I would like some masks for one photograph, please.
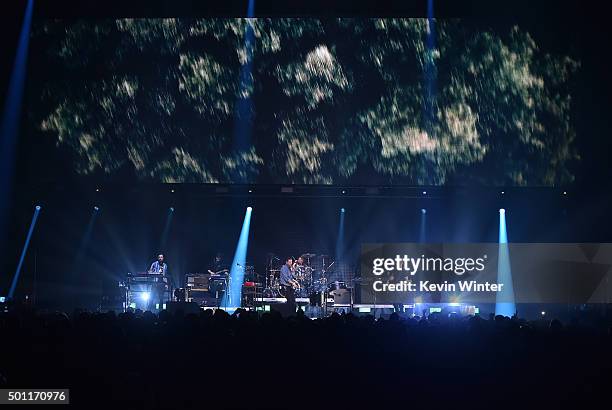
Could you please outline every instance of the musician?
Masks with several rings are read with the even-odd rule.
[[[209,294],[217,300],[217,303],[220,303],[222,298],[225,293],[227,285],[228,267],[223,260],[223,257],[221,253],[217,253],[209,265],[207,271],[211,276],[209,280]]]
[[[152,301],[154,309],[154,304],[158,304],[160,312],[163,308],[164,300],[164,296],[166,284],[163,279],[155,283],[151,288],[151,294],[150,301],[147,301],[147,305]],[[148,272],[150,274],[160,274],[166,276],[168,267],[165,261],[164,255],[161,253],[157,255],[157,260],[152,263]],[[147,306],[147,310],[149,310],[149,306]]]
[[[161,274],[165,275],[167,272],[167,265],[164,261],[164,256],[163,254],[159,254],[156,261],[152,263],[150,269],[149,268],[149,273],[156,274]]]
[[[304,278],[305,272],[305,267],[304,260],[303,256],[299,256],[296,260],[292,267],[293,272],[296,279],[301,280],[305,279]]]
[[[212,275],[213,274],[227,273],[228,272],[228,268],[226,264],[224,262],[221,253],[217,253],[214,258],[208,269],[208,273]]]
[[[295,288],[299,287],[299,285],[295,278],[294,274],[293,265],[293,257],[288,257],[285,264],[281,267],[280,274],[280,283],[283,290],[283,294],[287,300],[287,308],[290,314],[295,314],[296,309],[295,296]]]

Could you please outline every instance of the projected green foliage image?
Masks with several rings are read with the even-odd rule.
[[[85,21],[47,21],[35,28],[32,41],[45,42],[49,70],[40,67],[45,89],[31,91],[42,97],[30,108],[34,126],[70,153],[77,175],[101,176],[110,179],[128,176],[135,181],[209,183],[357,184],[384,183],[414,185],[476,184],[483,185],[558,185],[572,182],[571,164],[579,160],[570,113],[571,83],[580,63],[566,55],[551,54],[541,49],[527,32],[516,26],[503,33],[471,29],[460,20],[436,20],[434,48],[427,48],[426,36],[430,28],[427,19],[318,19],[252,19],[132,19]],[[250,121],[252,136],[251,145],[237,149],[233,142],[236,121]],[[241,68],[248,62],[244,35],[249,24],[254,32],[250,81],[240,82]],[[239,101],[249,100],[249,116],[236,110]],[[426,99],[427,88],[433,85],[436,92]]]

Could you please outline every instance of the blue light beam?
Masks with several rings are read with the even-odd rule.
[[[0,235],[5,235],[6,229],[7,217],[12,188],[16,144],[20,118],[25,80],[31,21],[33,12],[33,0],[28,0],[25,12],[21,31],[19,37],[15,59],[11,74],[10,80],[0,127]],[[0,236],[0,243],[5,239]]]
[[[25,258],[34,229],[40,212],[41,208],[40,206],[36,206],[34,212],[31,223],[22,252],[20,258],[19,262],[14,275],[8,295],[9,298],[13,298],[14,293],[19,279],[20,274]]]
[[[248,0],[247,17],[245,21],[244,43],[244,56],[240,66],[239,77],[239,91],[234,112],[234,127],[233,152],[239,159],[243,155],[250,152],[252,145],[253,111],[253,102],[252,98],[253,88],[253,62],[254,50],[256,39],[254,31],[254,16],[255,0]],[[243,160],[238,160],[237,165],[231,172],[232,181],[247,183],[249,179],[248,176],[248,164]]]
[[[164,250],[165,250],[171,227],[174,214],[174,207],[170,207],[168,210],[167,216],[163,232],[161,237],[159,249],[163,251]]]
[[[345,208],[340,208],[339,220],[338,231],[337,235],[335,259],[337,266],[344,261],[345,242],[344,235],[345,231],[344,227],[345,221]]]
[[[427,239],[426,236],[426,228],[427,212],[425,208],[424,208],[422,209],[421,210],[420,227],[419,234],[419,243],[425,243]]]
[[[228,288],[222,300],[222,306],[227,309],[240,307],[241,301],[241,294],[245,271],[248,244],[248,240],[252,210],[249,206],[246,210],[241,231],[230,270],[230,272]]]
[[[499,235],[498,258],[498,263],[497,282],[504,284],[502,291],[497,293],[496,298],[495,314],[510,317],[516,313],[515,299],[514,294],[510,259],[506,223],[505,209],[499,209]]]
[[[429,132],[433,132],[433,123],[435,119],[437,84],[437,73],[436,60],[437,56],[436,43],[436,35],[434,13],[434,7],[433,0],[428,0],[427,9],[426,44],[424,67],[424,77],[426,94],[424,100],[424,107],[426,123]]]
[[[101,209],[97,206],[94,206],[88,223],[82,236],[80,245],[73,263],[72,269],[71,271],[74,276],[78,273],[77,271],[82,265],[85,253],[90,243],[93,230],[95,223]]]

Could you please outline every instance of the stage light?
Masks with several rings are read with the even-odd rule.
[[[346,190],[342,190],[341,192],[342,194],[346,194]]]
[[[171,193],[174,193],[176,191],[173,189],[171,189]]]
[[[27,68],[27,63],[30,33],[34,4],[34,0],[27,0],[25,10],[16,48],[16,53],[10,77],[2,114],[0,121],[0,243],[3,242],[8,230],[8,223],[10,212],[10,200],[15,170],[15,163],[21,118]],[[11,50],[11,45],[4,45],[6,49]]]
[[[169,236],[170,230],[172,223],[174,211],[174,207],[170,206],[168,210],[164,227],[160,240],[159,249],[165,249],[166,247],[167,240]]]
[[[345,213],[344,208],[341,208],[339,214],[339,220],[337,236],[336,240],[336,244],[335,257],[336,267],[339,267],[344,261],[345,242],[344,237]]]
[[[18,281],[28,248],[41,208],[41,206],[37,205],[34,212],[23,249],[14,275],[12,281],[10,289],[8,295],[9,299],[13,297]]]
[[[427,213],[425,208],[422,208],[421,211],[420,219],[419,234],[419,241],[420,243],[424,243],[426,242],[427,224]]]
[[[100,192],[100,188],[96,188],[95,191],[96,192]]]
[[[145,302],[147,302],[150,298],[150,293],[148,292],[143,292],[141,295],[141,299]]]
[[[510,317],[516,313],[516,309],[512,278],[506,223],[506,218],[505,211],[503,208],[499,210],[499,233],[497,282],[504,284],[502,291],[496,294],[495,314]]]
[[[422,194],[425,195],[427,194],[427,191],[422,191]]]
[[[425,28],[425,34],[426,34],[424,47],[422,71],[423,84],[422,103],[422,118],[425,127],[424,130],[429,135],[435,133],[434,126],[437,120],[436,115],[438,105],[436,101],[437,97],[437,69],[436,65],[438,50],[436,43],[436,32],[435,28],[436,22],[434,11],[434,0],[427,0],[427,18]]]
[[[541,313],[542,316],[545,316],[546,314],[545,310],[544,312],[543,310]]]
[[[251,189],[249,189],[248,192],[251,193],[254,191]]]
[[[245,270],[248,246],[248,239],[250,227],[250,223],[252,212],[252,207],[248,206],[246,210],[244,217],[242,226],[230,270],[228,287],[222,299],[221,306],[227,311],[239,307],[241,303],[242,286],[244,279]]]
[[[252,135],[254,120],[253,114],[254,114],[252,93],[253,85],[253,61],[255,54],[257,36],[255,34],[253,20],[254,14],[255,0],[249,0],[246,16],[247,17],[243,22],[244,26],[242,50],[244,51],[239,70],[237,99],[234,104],[234,124],[232,144],[232,151],[238,155],[249,152],[253,149],[252,142]],[[245,175],[246,165],[240,164],[231,171],[232,180],[245,182]]]
[[[565,191],[563,191],[563,195],[567,195],[567,192]]]
[[[79,247],[72,262],[72,266],[70,271],[72,276],[76,278],[81,271],[83,265],[83,261],[85,257],[87,249],[91,240],[92,235],[95,222],[98,217],[100,209],[96,204],[92,210],[89,221],[84,230]]]
[[[501,194],[504,195],[505,193],[505,191],[501,191]]]

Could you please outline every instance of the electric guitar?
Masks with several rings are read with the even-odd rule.
[[[296,280],[295,279],[291,279],[290,278],[289,283],[293,289],[297,290],[301,288],[301,287],[300,283]]]

